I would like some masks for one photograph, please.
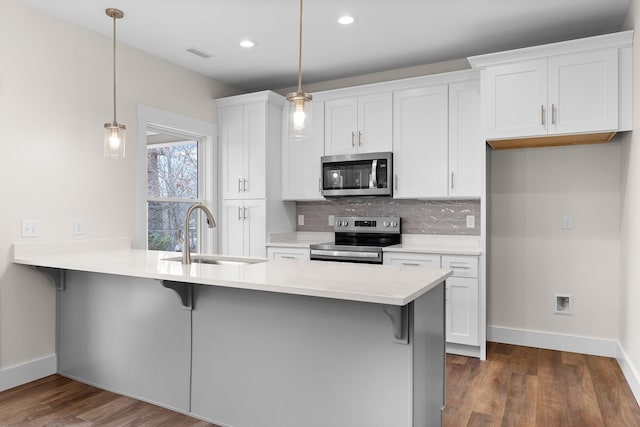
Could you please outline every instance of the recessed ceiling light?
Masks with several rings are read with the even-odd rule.
[[[240,42],[240,46],[244,47],[245,48],[251,48],[255,46],[255,42],[254,42],[250,40],[244,40]]]
[[[347,25],[352,24],[355,20],[355,18],[351,16],[347,15],[343,15],[345,16],[341,16],[338,20],[338,24],[339,23],[343,25]]]

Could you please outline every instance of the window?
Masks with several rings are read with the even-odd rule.
[[[184,236],[185,213],[189,206],[196,202],[204,202],[199,189],[201,170],[199,159],[199,147],[202,143],[201,139],[188,135],[182,135],[148,125],[147,135],[147,248],[151,250],[181,251],[186,238],[192,251],[199,251],[198,230],[196,216],[190,217],[189,236]]]
[[[138,104],[137,161],[137,178],[136,182],[137,194],[137,229],[133,247],[152,250],[175,251],[182,251],[186,239],[192,251],[213,253],[217,252],[217,229],[209,229],[200,210],[196,210],[190,219],[188,236],[184,236],[184,225],[186,209],[194,203],[204,203],[217,216],[215,201],[217,197],[216,147],[217,133],[215,124],[168,112]]]

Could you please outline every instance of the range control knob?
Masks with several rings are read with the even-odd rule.
[[[346,226],[344,227],[348,226],[349,222],[348,224],[348,221],[344,221],[342,222],[343,226]]]
[[[392,221],[391,223],[391,227],[395,227],[394,228],[398,226],[396,225],[398,225],[396,221]]]
[[[384,227],[389,227],[390,225],[391,224],[387,221],[384,221],[383,224]]]
[[[340,221],[336,221],[335,225],[338,227],[340,227],[342,224],[342,222]]]

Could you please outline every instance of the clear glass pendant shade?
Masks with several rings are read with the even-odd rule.
[[[114,122],[104,124],[104,155],[106,158],[117,159],[123,159],[125,156],[125,145],[126,129],[125,125],[121,125],[114,121]]]
[[[287,98],[291,103],[289,106],[289,111],[288,138],[295,140],[303,140],[310,137],[311,109],[311,95],[304,93],[295,92],[287,96]]]

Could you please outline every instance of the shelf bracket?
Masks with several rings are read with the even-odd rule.
[[[66,270],[52,267],[34,266],[35,269],[49,278],[49,279],[55,286],[58,291],[64,291],[66,288]]]
[[[176,292],[180,298],[182,302],[183,307],[188,310],[193,310],[193,284],[189,283],[180,282],[164,280],[161,280],[162,285],[166,288],[170,289]]]
[[[401,344],[409,344],[408,324],[409,322],[408,309],[408,305],[401,306],[389,305],[383,305],[383,312],[389,317],[393,331],[394,341]]]

